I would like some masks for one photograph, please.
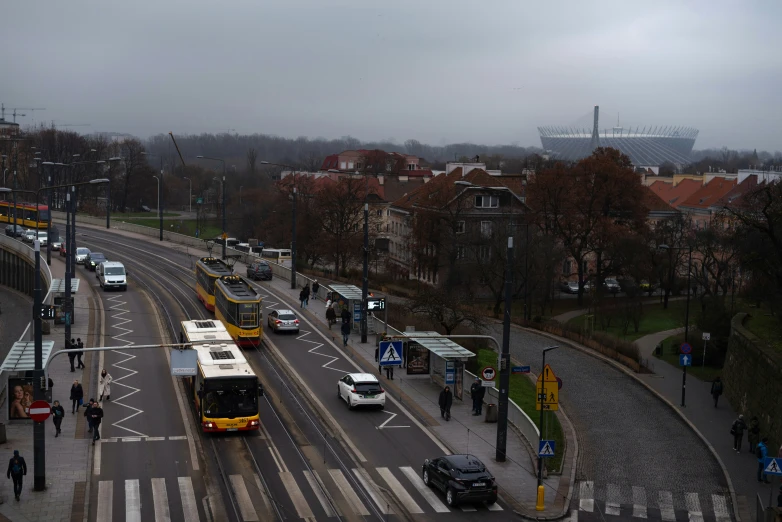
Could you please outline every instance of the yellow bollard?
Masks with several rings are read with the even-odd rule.
[[[543,511],[545,508],[545,498],[544,486],[540,485],[537,489],[537,496],[536,511]]]

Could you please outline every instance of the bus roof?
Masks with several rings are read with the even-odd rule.
[[[36,203],[32,203],[17,201],[16,206],[17,208],[30,209],[36,209]],[[11,200],[7,201],[3,200],[4,201],[0,201],[0,205],[4,206],[7,205],[11,207],[15,206]],[[40,210],[48,210],[48,205],[42,204],[37,204],[37,208]]]
[[[259,295],[251,285],[240,276],[236,275],[232,275],[230,276],[223,276],[218,279],[216,283],[216,288],[220,288],[226,296],[234,300],[243,301],[256,301],[259,299]]]
[[[217,277],[228,275],[232,275],[232,270],[220,259],[209,257],[203,257],[197,262],[197,266],[201,266],[210,276]]]
[[[198,361],[204,378],[255,377],[254,373],[240,349],[232,342],[228,343],[212,344],[199,344],[192,346],[198,352]]]
[[[194,343],[216,341],[232,342],[232,338],[222,323],[216,320],[191,320],[191,321],[181,321],[182,330],[186,337],[186,341]]]

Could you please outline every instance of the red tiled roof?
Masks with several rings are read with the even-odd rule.
[[[714,177],[710,182],[705,184],[699,189],[689,196],[680,206],[698,209],[706,209],[719,203],[720,199],[722,198],[736,186],[736,179],[728,179],[721,177]]]
[[[398,173],[399,176],[420,177],[429,177],[433,176],[433,172],[429,169],[418,169],[416,170],[405,170]]]
[[[690,179],[685,179],[675,186],[671,183],[663,181],[655,181],[649,188],[662,200],[676,209],[693,194],[702,187],[702,182]]]
[[[655,193],[650,187],[644,187],[644,202],[649,210],[649,211],[664,212],[676,212],[676,209],[671,205],[659,197],[659,194]]]
[[[320,168],[321,171],[326,171],[330,169],[338,169],[338,154],[327,155]]]
[[[744,196],[755,189],[759,185],[758,180],[758,176],[750,175],[745,180],[738,184],[728,192],[719,200],[718,204],[722,206],[742,206]],[[763,181],[759,184],[762,185]]]

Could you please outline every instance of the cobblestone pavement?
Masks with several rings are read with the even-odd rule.
[[[514,326],[511,331],[511,356],[522,364],[529,364],[536,373],[540,371],[542,348],[560,344],[560,349],[547,353],[547,362],[563,381],[560,398],[576,428],[580,449],[575,498],[583,497],[584,493],[579,494],[580,484],[585,482],[590,489],[589,494],[598,506],[607,501],[622,504],[634,504],[630,496],[633,486],[644,489],[648,498],[658,499],[658,492],[671,492],[675,510],[686,508],[687,493],[696,493],[700,498],[704,514],[712,511],[712,494],[725,497],[730,502],[726,482],[718,464],[705,445],[680,417],[659,399],[632,378],[610,365],[553,339]],[[490,334],[502,339],[501,324],[491,324]],[[578,502],[573,502],[570,507],[578,510]]]

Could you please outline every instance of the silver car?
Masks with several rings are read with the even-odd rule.
[[[29,229],[27,229],[23,234],[22,238],[23,242],[32,243],[35,239],[36,234],[35,230]]]
[[[282,332],[290,332],[299,333],[299,321],[293,311],[288,309],[272,309],[267,315],[267,321],[268,325],[275,333]]]
[[[80,247],[76,249],[76,263],[79,264],[84,264],[85,261],[87,257],[90,253],[89,249],[85,247]]]

